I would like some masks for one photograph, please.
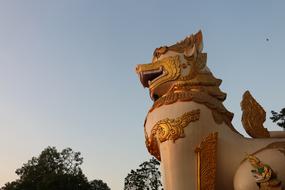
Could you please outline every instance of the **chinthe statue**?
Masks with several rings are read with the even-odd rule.
[[[150,154],[156,157],[161,163],[163,173],[165,190],[256,190],[280,190],[284,188],[285,180],[285,131],[276,132],[268,131],[263,125],[266,114],[263,109],[247,90],[244,95],[241,105],[243,111],[242,122],[245,131],[253,138],[247,138],[240,134],[232,125],[233,114],[224,107],[223,102],[226,98],[226,93],[222,92],[219,87],[222,81],[213,75],[207,65],[207,54],[203,52],[202,31],[187,37],[182,41],[170,46],[163,46],[155,49],[151,63],[137,65],[136,71],[143,86],[149,88],[150,96],[154,103],[147,114],[144,127],[146,146]]]

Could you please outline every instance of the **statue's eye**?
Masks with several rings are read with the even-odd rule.
[[[157,99],[159,99],[159,96],[157,94],[153,94],[153,98],[155,102]]]
[[[181,64],[181,65],[183,69],[187,68],[187,64],[185,63]]]

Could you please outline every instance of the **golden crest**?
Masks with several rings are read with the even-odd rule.
[[[183,40],[173,45],[169,46],[163,46],[155,49],[154,53],[153,54],[153,60],[155,60],[159,58],[162,55],[168,52],[169,51],[171,51],[179,53],[184,53],[185,56],[188,57],[194,56],[203,51],[203,36],[201,31],[199,31],[195,34],[191,34],[193,35],[188,36]]]
[[[266,113],[262,107],[252,96],[249,91],[246,91],[243,96],[243,99],[241,103],[241,107],[243,112],[242,117],[242,123],[244,128],[249,135],[254,138],[263,138],[270,137],[270,135],[267,129],[263,127],[263,124],[266,118]]]

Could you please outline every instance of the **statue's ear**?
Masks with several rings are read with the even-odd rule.
[[[202,52],[203,48],[203,39],[202,32],[200,29],[195,35],[195,42],[198,52]]]
[[[195,44],[191,47],[186,47],[184,51],[184,55],[187,57],[189,57],[194,56],[196,59],[197,54],[197,50]]]
[[[155,59],[156,61],[160,56],[164,54],[168,51],[168,47],[166,46],[161,46],[163,47],[156,48],[153,54],[153,58],[152,61],[153,63]]]

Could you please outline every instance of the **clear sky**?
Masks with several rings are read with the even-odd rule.
[[[114,190],[123,189],[124,178],[131,169],[135,169],[141,163],[149,158],[144,143],[143,125],[145,116],[151,104],[147,90],[142,88],[134,71],[136,64],[149,62],[154,49],[162,45],[172,44],[201,29],[204,35],[204,51],[208,53],[208,65],[216,77],[224,80],[221,89],[229,94],[225,106],[235,114],[233,124],[244,135],[240,120],[241,116],[240,103],[243,92],[248,88],[269,114],[270,110],[278,111],[285,106],[284,72],[285,68],[284,52],[285,48],[285,4],[283,0],[196,1],[146,0],[112,0],[55,0],[43,1],[33,0],[3,1],[0,4],[0,148],[0,186],[16,178],[14,171],[30,158],[37,155],[47,146],[55,146],[59,149],[69,147],[81,152],[84,159],[83,170],[90,180],[98,178],[104,180]],[[265,126],[271,129],[278,129],[268,120]]]

